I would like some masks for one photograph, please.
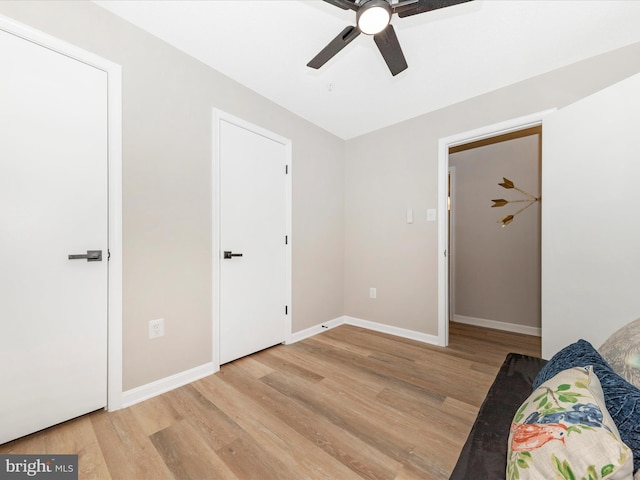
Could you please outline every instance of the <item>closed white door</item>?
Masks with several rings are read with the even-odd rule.
[[[105,406],[107,399],[107,241],[108,237],[107,184],[107,76],[105,72],[4,31],[0,31],[0,228],[0,427],[0,444]],[[69,259],[69,255],[87,254],[88,250],[101,251],[103,260]]]
[[[219,126],[220,160],[220,362],[225,363],[282,342],[286,339],[287,299],[287,253],[286,145],[244,126],[221,120]]]

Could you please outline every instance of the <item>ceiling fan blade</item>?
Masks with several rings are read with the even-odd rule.
[[[316,69],[321,67],[360,34],[360,30],[355,26],[348,26],[311,60],[306,66]]]
[[[378,48],[389,68],[393,76],[394,76],[408,68],[408,67],[393,26],[390,23],[383,31],[375,35],[374,36],[374,40]]]
[[[430,11],[472,1],[473,0],[418,0],[417,2],[406,5],[407,6],[400,5],[394,8],[394,13],[397,13],[399,17],[405,17]]]
[[[327,3],[331,4],[340,8],[344,10],[350,9],[353,10],[357,10],[359,6],[354,2],[356,1],[348,0],[323,0]]]

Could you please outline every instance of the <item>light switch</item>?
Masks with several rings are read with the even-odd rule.
[[[427,212],[427,221],[435,221],[436,219],[436,209],[428,209]]]
[[[413,209],[411,208],[407,208],[406,217],[407,223],[411,224],[412,222],[413,224]]]

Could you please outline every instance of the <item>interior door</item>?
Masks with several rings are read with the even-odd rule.
[[[225,363],[285,341],[286,336],[287,280],[286,270],[287,228],[286,172],[287,150],[284,144],[250,128],[222,120],[219,127],[220,153],[220,266],[220,362]]]
[[[103,71],[9,33],[0,30],[0,200],[0,383],[0,444],[105,406],[107,399],[107,267],[108,214],[107,207],[107,74]],[[101,251],[102,260],[83,258],[70,260],[69,255],[87,256],[88,250]]]

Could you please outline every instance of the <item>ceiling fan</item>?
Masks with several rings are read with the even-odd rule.
[[[390,22],[392,15],[396,12],[400,18],[467,2],[472,0],[323,0],[344,10],[350,9],[356,11],[356,26],[348,26],[341,32],[306,65],[317,70],[345,47],[361,33],[372,35],[377,46],[392,74],[394,76],[408,68],[407,64],[394,29]]]

